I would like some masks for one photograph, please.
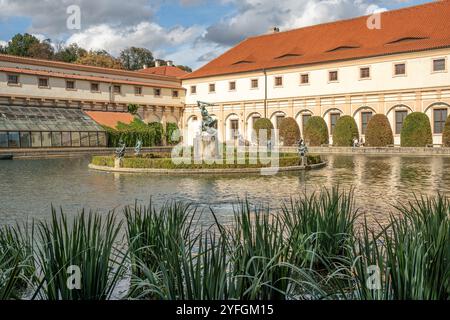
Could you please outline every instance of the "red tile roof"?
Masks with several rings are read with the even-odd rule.
[[[189,74],[189,73],[177,67],[171,66],[161,66],[159,67],[153,67],[139,70],[138,72],[146,74],[150,74],[159,75],[178,78],[183,76]]]
[[[91,111],[85,111],[86,114],[99,124],[105,126],[112,128],[116,128],[117,124],[120,122],[127,124],[129,124],[134,120],[134,116],[129,113],[117,112],[113,112]]]
[[[0,67],[0,72],[13,73],[51,77],[68,79],[81,80],[96,82],[110,83],[117,84],[122,84],[160,88],[183,89],[180,85],[165,85],[157,83],[146,82],[127,80],[117,79],[106,77],[93,76],[72,74],[59,72],[55,72],[42,70],[37,70],[21,68]]]
[[[277,33],[263,35],[246,39],[233,48],[196,71],[181,78],[188,79],[290,66],[296,66],[362,58],[400,53],[411,52],[450,47],[450,0],[444,0],[427,4],[381,13],[381,29],[371,29],[367,27],[368,16],[328,23]]]

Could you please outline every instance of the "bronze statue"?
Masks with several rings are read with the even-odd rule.
[[[215,106],[212,104],[200,101],[197,101],[199,109],[200,107],[202,118],[202,132],[206,132],[214,136],[217,132],[217,128],[216,130],[217,124],[217,119],[213,119],[209,114],[208,110],[205,108],[209,106]]]
[[[116,154],[116,158],[119,159],[123,159],[125,155],[126,151],[126,144],[122,141],[124,140],[120,140],[119,145],[115,152]]]

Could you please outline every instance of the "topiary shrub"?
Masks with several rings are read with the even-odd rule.
[[[266,140],[260,142],[263,144],[270,139],[271,139],[272,129],[273,131],[274,127],[270,119],[264,118],[260,118],[254,122],[254,128],[256,135],[256,140],[260,143],[259,138],[260,140],[260,130],[266,130],[266,136],[263,135],[262,138]]]
[[[333,138],[333,145],[338,146],[345,147],[353,145],[353,141],[355,138],[359,139],[359,134],[357,126],[355,120],[350,116],[341,116],[338,120],[334,129]]]
[[[401,132],[401,147],[425,147],[429,144],[432,144],[432,133],[431,128],[430,121],[428,117],[425,113],[419,112],[413,112],[405,118]]]
[[[283,143],[284,146],[292,146],[296,144],[300,139],[301,136],[300,129],[297,123],[294,118],[288,117],[283,119],[280,123],[279,133],[280,139]]]
[[[178,135],[174,134],[178,129],[179,131],[178,125],[175,123],[167,123],[166,126],[166,132],[165,130],[166,136],[166,140],[169,145],[173,145],[178,143],[180,139],[179,134]]]
[[[445,125],[443,131],[442,143],[444,147],[450,147],[450,115],[446,120]]]
[[[368,123],[366,130],[365,139],[367,146],[372,147],[385,147],[394,143],[393,133],[388,119],[386,115],[380,114],[373,115]]]
[[[307,122],[305,126],[304,139],[307,145],[312,146],[320,146],[323,144],[329,144],[329,137],[328,128],[323,118],[318,116],[312,116]]]
[[[143,143],[143,147],[150,147],[154,146],[161,145],[162,139],[163,129],[161,124],[157,123],[147,124],[141,120],[136,117],[130,124],[126,124],[119,122],[116,127],[116,129],[107,127],[104,127],[108,137],[108,147],[117,147],[122,140],[125,143],[127,147],[135,147],[137,140],[141,140]]]

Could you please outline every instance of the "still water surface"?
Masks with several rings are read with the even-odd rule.
[[[120,212],[124,205],[133,204],[136,200],[147,204],[151,196],[154,203],[160,205],[166,201],[174,199],[197,203],[206,208],[211,207],[223,218],[228,217],[232,212],[233,203],[238,199],[248,198],[251,203],[264,203],[275,209],[280,207],[282,203],[305,192],[310,193],[324,186],[331,186],[338,183],[344,187],[355,187],[356,204],[369,219],[385,220],[392,211],[392,204],[407,199],[413,199],[414,193],[433,194],[440,192],[450,196],[450,157],[371,156],[359,155],[348,156],[336,155],[325,156],[329,162],[327,167],[321,170],[298,173],[287,173],[274,176],[246,175],[204,176],[158,176],[134,174],[116,174],[92,171],[88,169],[89,158],[36,160],[0,161],[0,224],[10,224],[30,218],[44,219],[50,216],[52,203],[55,207],[62,206],[66,213],[75,214],[83,208],[106,212],[113,209]],[[203,216],[206,221],[212,218],[207,209]]]

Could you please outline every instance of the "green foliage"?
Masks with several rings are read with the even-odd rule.
[[[120,54],[119,58],[123,66],[127,70],[131,70],[133,71],[143,69],[145,65],[151,67],[154,63],[154,59],[153,55],[151,51],[145,48],[130,47],[123,50]]]
[[[182,70],[190,73],[193,71],[192,68],[188,67],[190,66],[181,65],[177,65],[177,69],[178,68]]]
[[[123,277],[125,256],[116,251],[114,246],[118,238],[122,223],[117,221],[112,212],[105,216],[90,213],[86,215],[83,211],[71,225],[62,211],[59,217],[52,208],[52,219],[48,222],[41,222],[38,229],[40,245],[38,247],[36,254],[42,276],[42,281],[34,294],[48,300],[103,300],[110,299],[117,282]],[[67,269],[73,265],[79,268],[81,275],[79,289],[70,288],[67,284],[74,280],[69,278],[74,272]]]
[[[413,112],[405,118],[401,132],[401,147],[425,147],[429,144],[432,144],[432,133],[431,128],[430,121],[428,117],[425,113],[419,112]]]
[[[152,123],[148,125],[141,120],[136,117],[130,125],[119,122],[116,129],[104,127],[107,133],[108,137],[108,147],[117,147],[122,140],[128,147],[135,147],[137,140],[141,140],[143,143],[143,147],[150,147],[154,146],[161,145],[163,130],[161,123]]]
[[[385,147],[394,144],[393,134],[388,118],[384,115],[380,114],[376,114],[371,117],[366,129],[365,140],[367,146],[372,147]]]
[[[318,116],[312,116],[307,122],[305,126],[304,139],[307,145],[312,146],[320,146],[324,144],[329,144],[329,137],[328,128],[323,118]]]
[[[98,50],[96,51],[92,50],[85,54],[86,55],[81,56],[77,59],[75,63],[85,65],[104,68],[120,69],[124,68],[120,60],[114,57],[105,50]]]
[[[442,143],[444,147],[450,147],[450,115],[446,120],[443,132]]]
[[[129,113],[133,115],[136,115],[138,111],[140,106],[137,104],[128,104],[127,108]]]
[[[6,53],[10,55],[20,56],[25,57],[30,57],[30,49],[34,45],[40,44],[40,41],[34,36],[27,33],[23,34],[16,34],[9,42],[6,48]]]
[[[166,126],[166,132],[165,130],[166,136],[166,140],[169,145],[174,145],[180,142],[180,133],[178,132],[179,129],[177,124],[175,123],[167,123]]]
[[[253,128],[255,131],[256,136],[257,140],[260,144],[261,145],[265,145],[268,140],[271,140],[272,131],[274,127],[270,119],[264,118],[260,118],[254,122],[254,124]],[[265,135],[263,131],[260,130],[265,130]]]
[[[55,54],[54,58],[55,60],[64,62],[69,63],[74,63],[80,58],[84,57],[88,52],[84,49],[80,47],[75,43],[74,43],[67,46],[60,46],[56,53]]]
[[[338,120],[334,129],[333,138],[333,146],[352,146],[355,138],[359,139],[359,134],[357,126],[355,120],[350,116],[341,116]]]
[[[281,141],[282,141],[284,146],[292,146],[297,144],[301,137],[300,129],[297,123],[294,118],[289,117],[285,117],[280,123],[279,133]]]

